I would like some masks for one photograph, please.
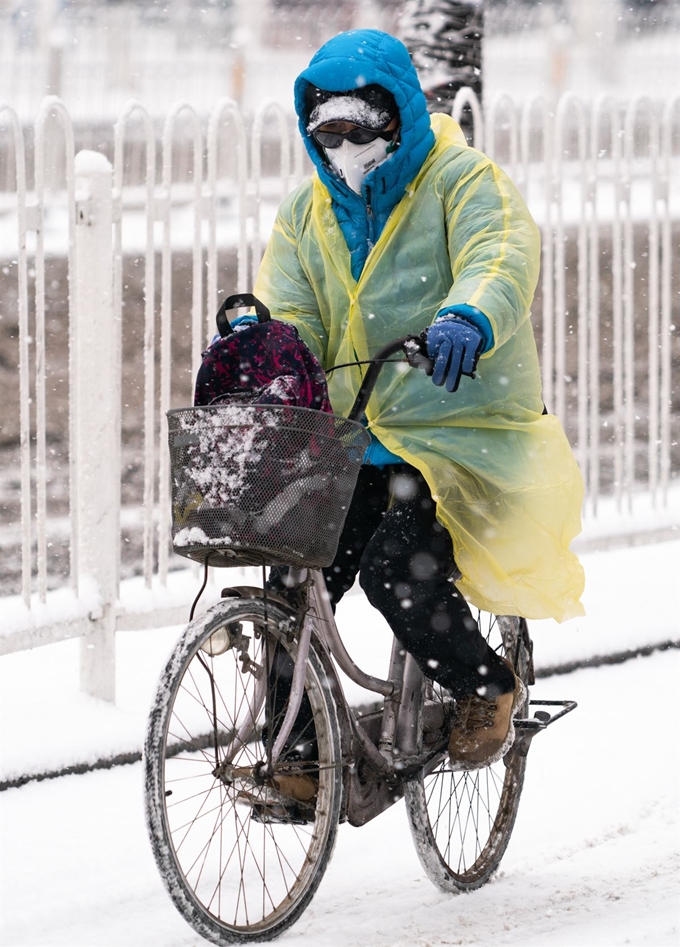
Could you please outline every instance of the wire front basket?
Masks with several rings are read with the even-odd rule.
[[[225,404],[168,411],[172,487],[173,549],[180,555],[215,566],[285,564],[298,567],[321,568],[332,564],[370,435],[359,423],[307,408],[250,404]]]

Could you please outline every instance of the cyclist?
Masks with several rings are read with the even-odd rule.
[[[358,577],[370,602],[385,616],[399,642],[413,655],[426,674],[450,690],[457,702],[449,749],[457,768],[475,768],[500,758],[514,737],[512,717],[525,692],[510,666],[485,644],[467,602],[494,613],[563,620],[582,613],[583,571],[568,545],[579,530],[583,483],[559,421],[545,412],[529,310],[539,270],[539,233],[520,196],[505,174],[481,153],[468,146],[457,124],[445,114],[430,114],[406,48],[392,36],[372,29],[338,34],[320,49],[294,84],[299,128],[316,172],[282,202],[254,291],[276,318],[292,322],[324,367],[369,359],[394,336],[423,333],[434,366],[431,376],[386,365],[364,417],[372,438],[333,566],[323,571],[334,607]],[[336,414],[347,414],[359,387],[363,367],[335,371],[329,379],[331,401]]]

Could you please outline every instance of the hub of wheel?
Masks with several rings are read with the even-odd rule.
[[[228,787],[236,785],[239,789],[246,787],[260,787],[264,785],[267,775],[265,761],[258,761],[252,766],[237,766],[225,760],[213,769],[212,775]]]

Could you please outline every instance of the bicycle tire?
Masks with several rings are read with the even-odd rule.
[[[162,879],[176,907],[198,934],[215,944],[232,944],[273,939],[294,923],[310,902],[327,867],[335,841],[340,814],[342,787],[340,734],[335,703],[322,664],[312,642],[306,669],[305,694],[312,712],[318,754],[313,763],[319,789],[306,823],[271,821],[271,806],[255,804],[263,791],[255,786],[256,762],[265,758],[265,686],[258,687],[267,659],[266,648],[281,647],[294,660],[297,646],[290,633],[294,621],[283,609],[268,603],[267,634],[263,600],[234,598],[223,601],[187,627],[163,671],[151,710],[144,754],[146,819],[154,855]],[[294,751],[282,753],[278,763],[282,771],[303,745],[298,742]],[[223,641],[232,642],[223,653],[216,653]],[[224,767],[221,775],[215,775],[218,764]],[[254,789],[244,791],[244,781]]]
[[[477,889],[486,883],[497,869],[508,845],[516,819],[526,768],[526,756],[517,741],[501,760],[487,767],[470,771],[453,771],[448,763],[448,755],[441,756],[429,771],[406,784],[405,791],[406,808],[416,852],[429,879],[441,890],[452,893]],[[523,620],[513,616],[489,616],[485,635],[497,652],[507,656],[526,685],[529,677],[530,659],[525,638],[521,633]],[[526,714],[529,692],[526,703],[520,712]]]

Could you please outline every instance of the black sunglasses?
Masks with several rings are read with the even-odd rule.
[[[341,133],[325,131],[318,129],[311,133],[315,141],[323,147],[333,149],[339,147],[346,140],[354,144],[360,145],[371,143],[380,137],[387,141],[391,140],[394,136],[395,128],[390,131],[369,129],[358,126],[347,132]]]

